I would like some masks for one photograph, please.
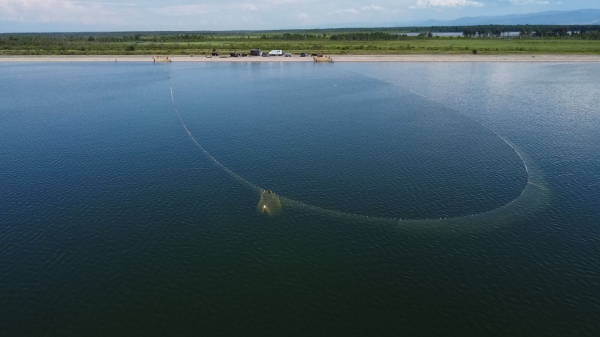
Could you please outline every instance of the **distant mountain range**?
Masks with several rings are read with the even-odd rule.
[[[581,9],[583,10],[565,11],[550,11],[535,13],[515,15],[466,17],[446,21],[438,20],[429,20],[420,22],[414,26],[461,26],[497,24],[502,25],[523,25],[527,24],[534,25],[587,25],[600,24],[600,9]],[[399,26],[406,26],[406,24],[402,24]]]

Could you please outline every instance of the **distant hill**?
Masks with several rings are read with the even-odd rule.
[[[600,24],[600,9],[581,9],[583,10],[565,11],[550,11],[535,13],[515,15],[466,17],[453,20],[444,21],[440,20],[429,20],[421,22],[416,26],[458,26],[495,24],[502,25],[523,25],[527,24],[534,25],[587,25]]]

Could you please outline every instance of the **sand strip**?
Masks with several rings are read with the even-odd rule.
[[[477,55],[463,54],[459,55],[441,54],[415,54],[413,55],[332,55],[334,62],[552,62],[556,63],[575,62],[600,62],[600,55],[561,55],[551,54],[529,55]],[[139,56],[117,55],[113,56],[95,55],[88,56],[0,56],[0,62],[154,62],[153,56]],[[252,57],[224,58],[216,57],[208,58],[202,55],[192,56],[174,56],[170,57],[173,62],[313,62],[312,57],[301,57],[297,56],[289,57]]]

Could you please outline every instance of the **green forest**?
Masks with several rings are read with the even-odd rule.
[[[235,52],[247,52],[251,49],[271,50],[278,49],[293,53],[360,54],[455,54],[468,53],[491,54],[600,54],[600,26],[532,26],[528,25],[512,26],[487,25],[480,26],[377,28],[322,29],[318,30],[194,32],[121,32],[99,33],[38,33],[0,34],[0,55],[203,55],[214,52],[226,53]],[[436,33],[459,33],[454,36],[436,36]]]

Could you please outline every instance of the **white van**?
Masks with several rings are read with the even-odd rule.
[[[269,52],[269,56],[281,56],[283,55],[283,51],[281,50],[271,50],[273,51]]]

